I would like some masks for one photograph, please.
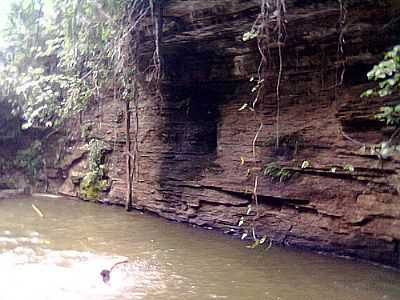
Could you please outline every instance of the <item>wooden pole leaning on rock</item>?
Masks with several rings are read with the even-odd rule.
[[[131,150],[130,129],[130,104],[129,100],[126,100],[125,113],[125,121],[126,143],[126,153],[125,151],[126,159],[126,178],[127,184],[126,193],[126,197],[125,210],[130,211],[132,207],[132,190],[131,171],[132,167],[131,162]]]

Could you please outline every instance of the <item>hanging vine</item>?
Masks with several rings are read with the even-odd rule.
[[[256,144],[259,136],[264,126],[262,118],[258,115],[256,106],[265,93],[265,77],[268,70],[272,65],[270,49],[274,48],[278,48],[278,75],[275,89],[276,103],[275,128],[275,147],[279,149],[280,139],[280,124],[281,102],[281,96],[280,92],[283,70],[283,47],[286,35],[286,7],[285,0],[261,0],[260,7],[260,12],[250,31],[245,33],[243,36],[244,41],[257,38],[257,46],[261,57],[257,72],[256,84],[252,91],[257,91],[255,98],[250,104],[243,105],[239,110],[243,110],[248,107],[254,114],[255,118],[259,124],[258,129],[255,134],[252,143],[252,148],[253,160],[256,161]],[[242,234],[242,240],[250,234],[253,240],[252,248],[264,243],[268,238],[265,236],[259,238],[257,234],[256,222],[259,217],[258,189],[259,175],[255,174],[252,195],[252,200],[255,207],[255,212],[250,222],[249,228]],[[253,205],[250,204],[246,213],[247,217],[251,214]],[[239,223],[239,227],[244,224],[245,219],[243,216]],[[254,81],[253,77],[250,81]]]
[[[348,11],[347,8],[347,3],[343,0],[338,0],[339,6],[339,17],[337,25],[338,37],[337,56],[336,79],[336,87],[341,86],[343,83],[346,70],[346,65],[344,49],[345,41],[345,37],[344,37]]]

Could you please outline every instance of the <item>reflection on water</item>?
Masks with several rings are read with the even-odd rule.
[[[0,200],[0,300],[67,300],[93,299],[97,300],[174,299],[196,300],[211,299],[256,300],[260,299],[303,300],[375,300],[379,299],[400,300],[400,273],[360,263],[274,248],[267,253],[246,249],[241,242],[213,232],[198,230],[156,218],[133,213],[129,214],[116,207],[101,207],[93,204],[56,199],[36,198],[21,200]],[[129,263],[120,265],[113,270],[109,284],[103,282],[100,275],[101,269],[110,269],[113,264],[128,258]],[[40,219],[32,208],[32,203],[39,207],[46,217]]]

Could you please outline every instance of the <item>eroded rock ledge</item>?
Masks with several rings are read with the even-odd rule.
[[[394,44],[396,31],[390,26],[386,26],[399,11],[362,2],[349,9],[345,34],[346,75],[343,86],[335,89],[338,62],[337,49],[338,35],[336,28],[339,12],[336,1],[288,1],[287,39],[284,48],[284,58],[281,107],[281,149],[274,149],[276,104],[274,90],[277,74],[276,49],[271,49],[272,67],[268,74],[267,93],[257,109],[265,126],[257,142],[257,160],[252,159],[252,141],[259,124],[251,112],[238,112],[239,108],[252,97],[249,79],[257,71],[259,55],[254,41],[242,42],[242,34],[250,29],[258,11],[258,1],[229,0],[172,0],[166,2],[161,52],[165,63],[161,99],[157,93],[142,92],[139,104],[139,179],[134,184],[135,206],[169,219],[238,232],[238,222],[250,202],[254,178],[248,175],[248,169],[258,172],[269,163],[276,162],[289,168],[294,174],[288,182],[279,183],[266,176],[261,176],[258,189],[260,208],[257,229],[281,244],[359,257],[395,266],[400,263],[400,231],[399,160],[395,157],[382,163],[376,156],[360,152],[360,146],[352,142],[342,134],[367,143],[376,143],[385,138],[380,125],[372,117],[378,107],[390,99],[360,100],[359,95],[366,87],[366,72],[381,58],[380,54],[386,46]],[[62,158],[54,159],[60,152],[54,135],[48,154],[47,174],[50,179],[50,188],[71,195],[77,195],[73,177],[84,169],[86,153],[79,129],[81,125],[96,120],[91,134],[107,142],[113,150],[106,160],[112,187],[106,198],[115,204],[123,204],[126,186],[125,175],[123,105],[106,95],[100,106],[84,115],[81,122],[71,120],[71,134]],[[153,45],[144,35],[142,46],[143,57],[151,54]],[[307,159],[312,167],[304,170],[299,167]],[[354,166],[354,172],[343,171],[346,164]],[[296,150],[290,141],[297,140]]]

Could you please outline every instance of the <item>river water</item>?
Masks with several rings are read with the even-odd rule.
[[[269,251],[246,249],[244,243],[216,232],[198,229],[138,213],[127,213],[119,207],[107,207],[72,200],[36,197],[27,199],[0,200],[0,300],[133,300],[137,299],[162,300],[176,299],[185,300],[225,299],[240,300],[379,300],[400,300],[400,273],[367,264],[273,247]],[[120,265],[113,270],[109,284],[103,282],[100,275],[101,269],[108,269],[115,263],[128,258],[128,263]],[[35,205],[45,214],[42,219],[31,205]]]

